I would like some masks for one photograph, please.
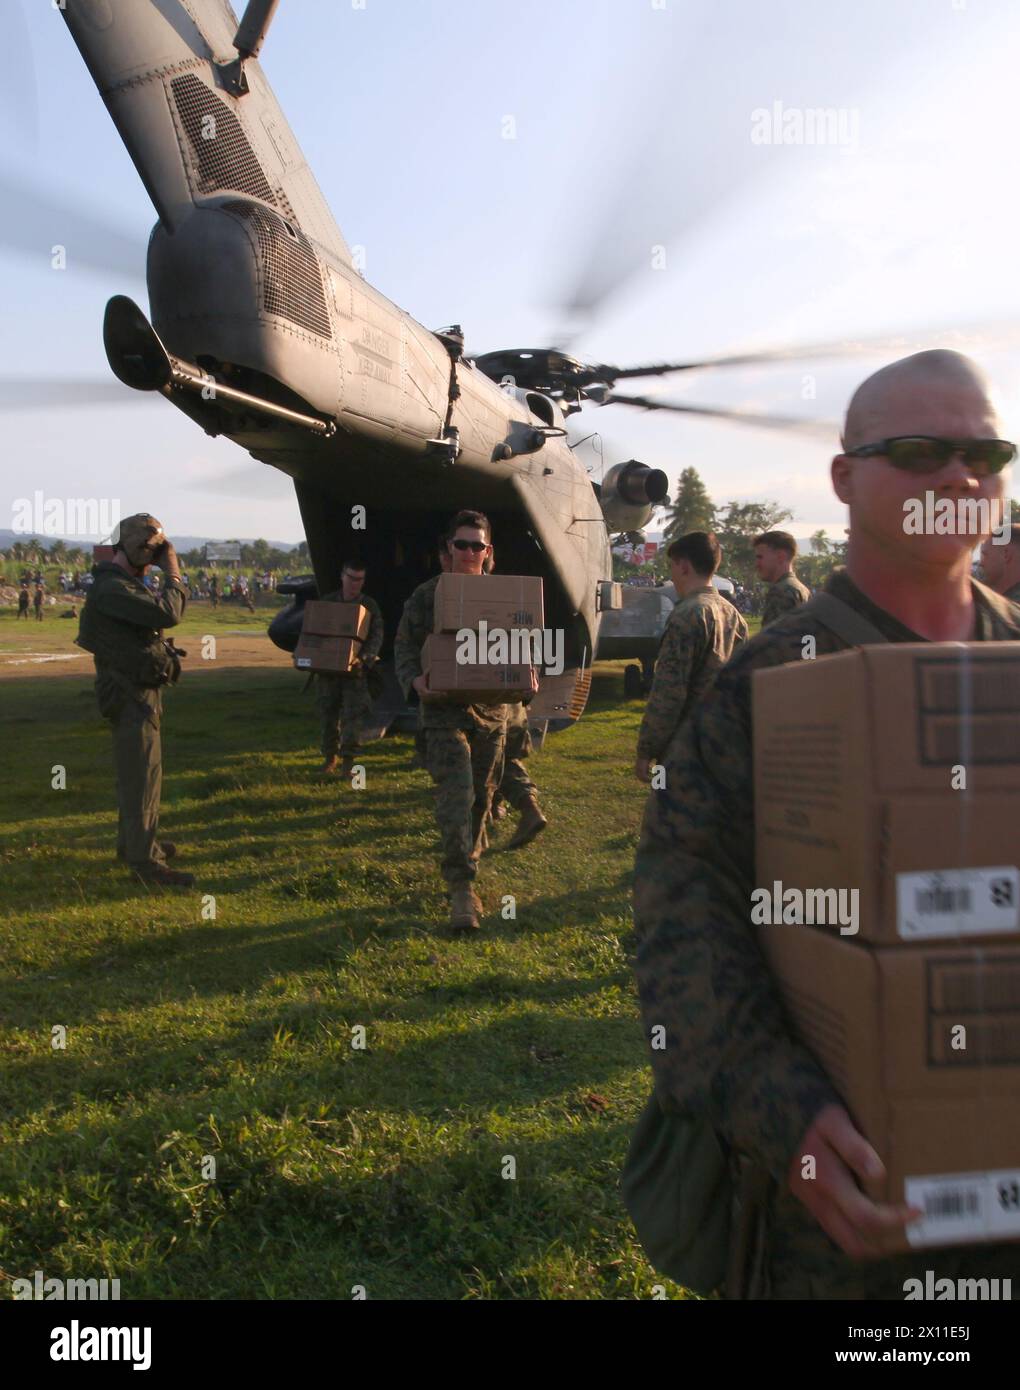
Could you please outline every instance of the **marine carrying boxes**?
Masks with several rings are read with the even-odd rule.
[[[1020,1239],[1020,643],[881,644],[759,671],[753,677],[757,888],[769,890],[772,908],[757,932],[797,1034],[818,1058],[857,1124],[887,1165],[886,1200],[921,1207],[926,1218],[907,1230],[902,1248]],[[853,919],[846,910],[853,889],[860,893]]]
[[[328,600],[316,600],[305,603],[301,635],[294,653],[294,666],[304,671],[342,674],[351,671],[370,627],[371,615],[366,607],[356,602],[344,602]]]
[[[465,575],[444,573],[440,577],[434,594],[434,633],[454,633],[467,629],[477,630],[482,619],[491,629],[542,628],[544,624],[543,585],[542,577],[502,575]]]
[[[440,576],[434,595],[434,631],[426,640],[421,659],[432,692],[459,703],[498,703],[532,693],[531,664],[523,658],[532,652],[531,644],[522,640],[526,634],[544,628],[543,583],[541,577],[502,575],[464,575],[445,573]],[[477,643],[461,643],[462,636],[478,632]]]
[[[795,1030],[820,1061],[857,1125],[880,1155],[887,1169],[885,1200],[924,1209],[925,1219],[909,1228],[900,1248],[1020,1240],[1020,943],[982,947],[916,946],[870,948],[803,924],[760,926],[759,941],[776,977]]]
[[[423,673],[427,675],[429,690],[455,702],[466,703],[497,703],[518,698],[532,691],[530,664],[496,664],[488,662],[461,662],[457,660],[458,638],[450,634],[431,634],[426,638],[422,655]]]
[[[757,882],[770,888],[777,881],[787,890],[859,888],[859,941],[886,945],[954,939],[1001,940],[1020,935],[1020,642],[877,645],[757,671],[753,679]]]

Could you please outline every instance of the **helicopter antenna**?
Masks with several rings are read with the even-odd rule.
[[[257,57],[264,41],[270,24],[280,0],[249,0],[233,42],[239,57],[233,62],[220,67],[220,72],[226,86],[236,98],[246,95],[250,89],[242,66],[247,59]]]
[[[605,467],[603,442],[599,432],[595,431],[567,445],[572,451],[590,440],[594,441],[593,450],[597,453],[601,466],[600,483],[604,475]],[[586,471],[593,472],[593,465],[588,465]]]

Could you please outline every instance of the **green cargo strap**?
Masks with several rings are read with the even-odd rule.
[[[859,646],[888,642],[888,638],[873,624],[856,610],[837,597],[827,592],[823,592],[816,595],[797,612],[798,620],[809,615],[815,617],[820,623],[852,646]]]

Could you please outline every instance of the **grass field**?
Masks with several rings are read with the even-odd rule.
[[[0,684],[9,756],[0,807],[3,834],[0,1137],[0,1280],[31,1275],[120,1278],[122,1298],[349,1298],[357,1285],[371,1298],[635,1298],[661,1283],[639,1251],[619,1199],[618,1176],[632,1124],[650,1082],[627,959],[631,862],[645,794],[630,773],[642,704],[622,699],[622,664],[597,667],[588,715],[531,759],[551,828],[528,849],[484,858],[479,885],[488,910],[479,940],[447,937],[427,775],[410,767],[411,739],[395,736],[368,746],[365,790],[317,783],[315,702],[293,670],[210,671],[186,679],[165,701],[163,827],[200,883],[195,893],[155,894],[133,884],[115,863],[110,741],[85,674],[18,678]],[[233,609],[189,617],[182,636],[266,622]],[[25,640],[8,613],[0,621],[0,649]],[[74,623],[45,623],[52,641],[71,641]],[[66,767],[66,791],[50,786],[55,765]],[[503,920],[499,904],[512,893],[517,919]]]

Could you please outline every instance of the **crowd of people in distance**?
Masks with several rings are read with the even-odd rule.
[[[191,599],[209,601],[215,608],[221,601],[239,603],[253,613],[260,595],[275,593],[280,582],[289,577],[267,570],[250,572],[228,571],[222,575],[215,569],[201,568],[191,576],[186,572],[181,575],[182,581]],[[50,596],[46,578],[40,568],[23,570],[18,581],[18,617],[29,618],[31,611],[41,622],[44,608]],[[90,570],[60,570],[54,581],[59,593],[71,601],[73,611],[62,611],[60,616],[77,616],[76,602],[86,597],[94,581]],[[151,594],[160,594],[164,580],[158,569],[147,573],[142,581]]]

